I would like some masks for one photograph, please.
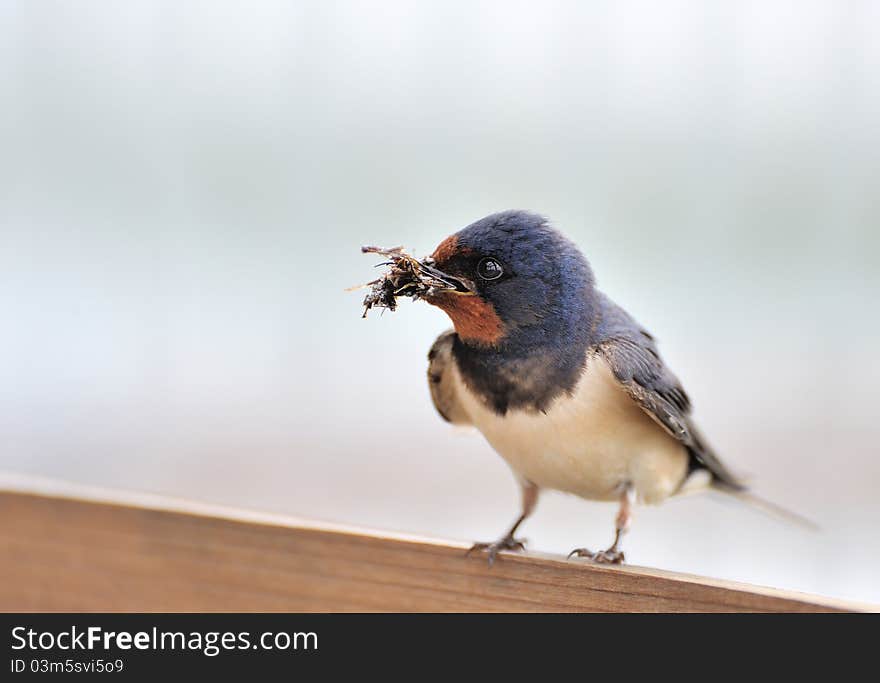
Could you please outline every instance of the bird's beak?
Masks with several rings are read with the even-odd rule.
[[[462,295],[471,296],[475,294],[476,290],[473,282],[469,280],[459,277],[450,275],[440,270],[435,267],[433,258],[428,257],[419,262],[420,270],[420,274],[423,274],[430,283],[431,287],[436,293],[445,292]]]

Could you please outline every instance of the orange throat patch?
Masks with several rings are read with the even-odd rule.
[[[494,346],[504,337],[505,332],[503,323],[497,314],[492,304],[481,297],[456,294],[451,292],[441,292],[431,298],[429,302],[445,311],[450,317],[459,336],[463,341],[486,346]]]

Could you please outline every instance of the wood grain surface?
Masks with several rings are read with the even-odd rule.
[[[872,607],[789,592],[636,567],[608,567],[550,556],[503,554],[490,570],[483,555],[465,557],[465,545],[163,499],[71,487],[9,485],[0,480],[0,611],[612,611],[817,611],[868,610]]]

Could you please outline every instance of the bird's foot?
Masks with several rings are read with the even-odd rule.
[[[467,551],[466,556],[476,551],[482,552],[485,551],[488,555],[488,563],[490,567],[493,565],[498,554],[501,550],[522,551],[525,549],[525,540],[521,540],[513,537],[512,535],[508,535],[494,542],[488,543],[476,543]]]
[[[572,556],[585,557],[597,563],[604,564],[621,564],[625,561],[625,556],[623,552],[612,547],[608,549],[595,552],[589,550],[585,548],[579,548],[572,551],[568,556],[569,560]]]

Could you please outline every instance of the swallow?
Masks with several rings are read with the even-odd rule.
[[[620,563],[625,559],[620,542],[630,526],[634,503],[655,504],[685,492],[711,488],[734,494],[746,492],[746,484],[728,469],[698,430],[691,416],[691,403],[680,382],[663,361],[653,336],[597,287],[590,265],[577,246],[538,214],[516,210],[489,215],[444,239],[425,262],[442,281],[422,297],[448,315],[454,327],[440,335],[428,353],[428,382],[433,403],[440,416],[452,424],[475,426],[513,471],[523,490],[520,515],[499,541],[475,544],[470,551],[486,551],[491,566],[500,550],[524,550],[524,541],[514,535],[534,510],[541,489],[562,491],[589,500],[618,502],[613,542],[604,550],[575,549],[569,554],[602,563]]]

